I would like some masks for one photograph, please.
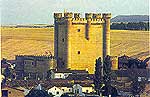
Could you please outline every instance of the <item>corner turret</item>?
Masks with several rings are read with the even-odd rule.
[[[62,18],[62,13],[54,13],[54,19],[58,19]]]
[[[93,14],[93,18],[96,19],[101,19],[102,18],[101,14]]]
[[[103,19],[110,19],[111,17],[111,13],[103,13],[102,15]]]
[[[104,22],[103,30],[104,28],[103,33],[103,60],[108,54],[110,57],[110,23],[111,13],[106,13],[108,14],[104,13],[103,12],[102,16],[104,20],[105,24]]]
[[[74,18],[78,18],[79,20],[80,16],[80,13],[74,13]]]
[[[85,18],[88,19],[92,19],[93,15],[93,13],[85,13]]]
[[[67,18],[72,18],[73,17],[73,13],[71,12],[66,12],[65,14],[64,12],[64,17]]]

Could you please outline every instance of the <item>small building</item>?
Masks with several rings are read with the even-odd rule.
[[[63,91],[63,93],[68,93],[72,92],[72,84],[68,84],[70,83],[66,84],[60,84],[56,85],[57,87]]]
[[[126,79],[128,79],[133,76],[134,77],[136,77],[140,80],[138,81],[143,80],[144,82],[144,78],[147,82],[150,77],[150,69],[129,69],[127,70],[121,70],[115,71],[115,73],[118,79],[124,78],[123,77]],[[122,80],[123,80],[124,79],[122,79]]]
[[[24,94],[24,90],[15,88],[14,87],[6,86],[2,86],[1,93],[1,97],[24,97],[25,95]]]
[[[60,71],[55,70],[51,70],[51,79],[65,79],[71,74],[73,73],[69,70],[60,70],[62,71],[58,70]]]
[[[41,56],[25,55],[17,55],[16,58],[16,65],[15,69],[17,77],[17,79],[40,79],[38,80],[43,79],[45,79],[47,76],[47,71],[51,69],[54,69],[56,66],[54,57],[50,56],[46,56],[46,55]]]
[[[61,82],[63,83],[52,84],[47,87],[48,93],[50,93],[54,95],[55,97],[59,97],[63,94],[65,93],[69,93],[72,92],[72,84],[68,83],[65,83]]]
[[[56,84],[55,86],[51,87],[48,89],[48,93],[50,93],[54,95],[54,97],[59,97],[63,94],[68,93],[78,94],[83,95],[85,93],[89,93],[87,94],[95,92],[94,91],[93,87],[91,86],[93,85],[81,84],[73,84],[75,85],[71,84]]]
[[[48,90],[49,95],[51,93],[53,93],[51,94],[55,96],[53,97],[59,97],[65,92],[63,90],[55,86],[51,88]]]
[[[51,71],[51,79],[66,79],[71,75],[80,75],[80,76],[84,75],[88,75],[88,71],[84,70],[71,70],[67,69],[63,70],[58,70],[54,69],[52,70]]]
[[[77,94],[81,94],[82,92],[82,86],[78,85],[80,84],[75,84],[73,87],[73,93]]]
[[[99,95],[92,93],[88,94],[88,93],[77,94],[73,93],[66,93],[61,96],[62,97],[101,97]]]
[[[79,93],[79,94],[82,93],[90,93],[94,92],[94,89],[92,85],[86,84],[75,84],[74,86],[73,84],[72,90],[73,88],[73,93],[76,93],[74,94]]]

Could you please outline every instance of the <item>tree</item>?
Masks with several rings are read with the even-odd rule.
[[[145,83],[144,82],[140,82],[136,80],[136,82],[134,79],[131,85],[131,92],[133,93],[134,97],[135,95],[139,95],[139,97],[142,92],[143,92],[145,87]]]
[[[102,86],[102,64],[100,56],[97,60],[96,58],[95,71],[95,76],[94,81],[95,89],[97,94],[100,94],[100,90]]]
[[[118,96],[117,89],[116,88],[111,86],[112,85],[107,85],[103,87],[102,88],[102,94],[103,96],[107,96],[108,97],[110,94],[111,96],[112,97],[117,97]]]
[[[104,74],[103,81],[105,85],[102,89],[102,94],[103,96],[107,96],[111,95],[111,97],[117,97],[118,93],[117,94],[117,89],[116,88],[111,86],[111,78],[113,74],[113,72],[111,70],[111,65],[112,67],[111,61],[110,57],[111,59],[111,57],[107,55],[104,60],[103,67],[104,65]]]
[[[10,69],[7,67],[6,68],[4,71],[4,76],[7,77],[11,77],[12,74]]]
[[[1,64],[7,64],[7,59],[3,58],[1,61]]]
[[[110,75],[111,73],[111,63],[110,56],[107,55],[104,60],[103,67],[104,65],[104,77],[106,75]]]
[[[146,22],[140,22],[134,23],[136,22],[130,22],[126,23],[120,22],[122,23],[112,23],[111,25],[111,29],[115,29],[126,30],[149,30],[149,22],[145,23]]]
[[[150,28],[149,23],[150,22],[146,23],[145,24],[145,30],[148,31],[149,31]]]
[[[138,79],[139,75],[138,77],[139,73],[138,75],[139,72],[133,70],[130,74],[129,78],[131,79],[131,91],[134,96],[137,95],[141,96],[139,95],[144,91],[146,82],[145,80],[143,81],[144,80],[138,81]]]

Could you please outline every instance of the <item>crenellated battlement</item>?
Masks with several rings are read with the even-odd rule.
[[[93,19],[102,19],[102,14],[93,14]]]
[[[20,58],[33,59],[53,59],[54,57],[50,55],[16,55],[16,58]]]
[[[106,19],[110,19],[111,17],[111,13],[101,13],[103,14],[99,13],[85,13],[85,17],[80,17],[81,14],[79,13],[65,12],[67,13],[54,13],[54,16],[55,20],[60,21],[58,22],[63,22],[68,19],[71,19],[72,21],[72,23],[87,23],[87,21],[91,21],[91,23],[104,23],[105,18]]]
[[[72,18],[73,17],[73,13],[71,12],[67,12],[65,13],[64,14],[64,18]]]
[[[58,19],[62,18],[62,13],[54,13],[54,19]]]
[[[74,18],[76,19],[80,18],[80,13],[74,13]]]
[[[110,19],[111,17],[111,13],[103,13],[102,15],[103,19]]]
[[[85,18],[88,19],[92,19],[93,17],[93,13],[85,13]]]

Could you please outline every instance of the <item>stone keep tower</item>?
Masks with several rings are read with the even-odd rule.
[[[85,18],[81,18],[79,13],[72,13],[67,12],[63,14],[61,13],[54,13],[55,33],[54,40],[55,38],[54,47],[55,51],[54,52],[55,57],[59,60],[57,60],[58,66],[57,64],[58,69],[60,68],[64,68],[74,70],[88,70],[90,74],[91,73],[94,73],[95,65],[95,61],[98,57],[103,56],[110,55],[110,22],[111,14],[103,14],[87,13],[85,14]],[[62,63],[64,64],[60,64],[60,61]]]

